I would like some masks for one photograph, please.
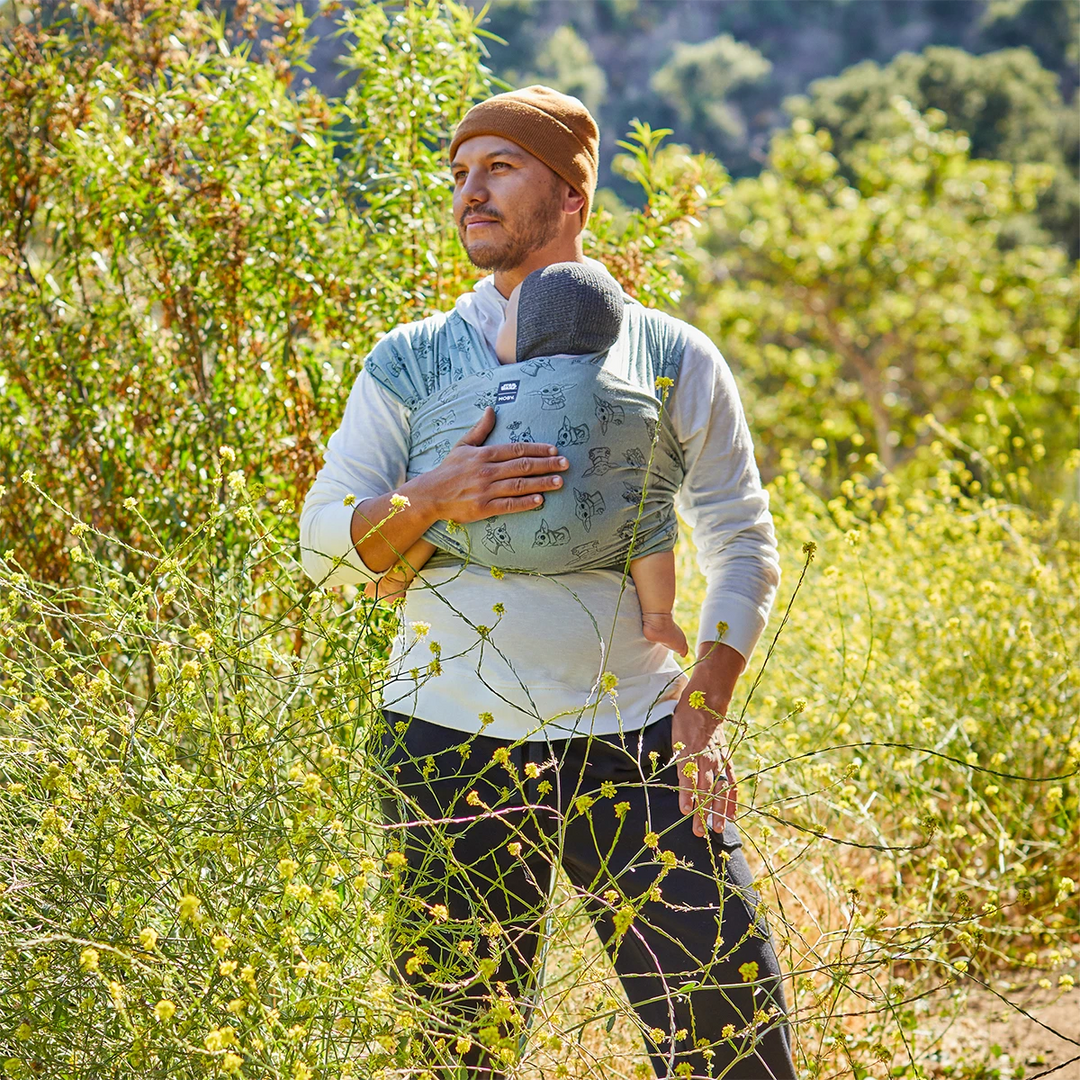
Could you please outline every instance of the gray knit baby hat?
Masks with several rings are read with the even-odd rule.
[[[536,357],[560,354],[590,354],[604,352],[613,345],[620,332],[625,301],[622,290],[610,275],[582,263],[564,262],[550,265],[532,272],[523,280],[518,300],[517,362]]]

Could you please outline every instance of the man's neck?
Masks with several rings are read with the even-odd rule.
[[[532,252],[522,264],[510,270],[496,271],[494,277],[494,283],[497,290],[504,298],[509,298],[511,293],[529,274],[538,269],[561,262],[585,262],[580,234],[568,240],[560,240]]]

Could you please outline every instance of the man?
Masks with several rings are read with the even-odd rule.
[[[682,449],[684,476],[677,504],[692,529],[707,587],[695,664],[687,682],[668,650],[644,640],[635,595],[618,569],[552,575],[498,574],[470,563],[433,560],[410,589],[393,660],[397,677],[384,689],[384,746],[398,795],[385,804],[408,862],[406,891],[432,920],[402,952],[401,974],[436,1006],[447,1023],[499,1017],[504,1035],[527,1012],[545,950],[544,919],[558,862],[583,899],[645,1030],[658,1076],[794,1077],[777,963],[733,822],[737,793],[720,726],[741,672],[765,624],[780,577],[774,534],[737,391],[724,360],[704,335],[667,315],[633,306],[638,325],[678,334],[677,379],[663,408]],[[470,522],[539,510],[585,485],[553,444],[525,441],[485,445],[496,419],[491,407],[433,468],[410,475],[410,416],[463,378],[496,375],[496,405],[528,379],[499,383],[494,345],[509,293],[532,271],[556,263],[585,261],[582,238],[596,184],[598,130],[580,101],[535,85],[480,102],[461,121],[450,147],[455,222],[471,262],[492,272],[448,312],[391,331],[368,357],[301,516],[301,539],[306,572],[325,584],[371,582],[438,521]],[[487,942],[469,943],[470,963],[488,960],[471,979],[445,929],[479,923],[495,927]],[[500,1054],[478,1046],[465,1058],[476,1073],[495,1072]],[[491,1008],[498,984],[504,984],[513,1007]],[[612,348],[613,364],[649,336]]]

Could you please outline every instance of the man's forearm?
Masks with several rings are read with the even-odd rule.
[[[691,674],[690,690],[698,689],[704,693],[706,708],[722,715],[726,713],[732,699],[737,681],[747,662],[739,651],[721,642],[705,641],[699,644],[696,663]]]
[[[395,491],[376,498],[365,500],[355,507],[351,524],[351,540],[357,552],[370,571],[378,573],[390,569],[405,551],[410,548],[439,517],[438,508],[432,494],[430,482],[422,474],[402,485]],[[395,496],[404,496],[408,501],[407,505],[395,506]]]

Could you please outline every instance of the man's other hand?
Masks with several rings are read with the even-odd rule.
[[[673,715],[672,734],[679,779],[679,807],[684,815],[693,815],[693,832],[702,837],[709,828],[721,834],[727,822],[734,820],[737,810],[737,787],[722,729],[724,716],[733,695],[735,683],[745,664],[744,658],[735,649],[718,642],[703,642],[698,651],[698,659]]]

